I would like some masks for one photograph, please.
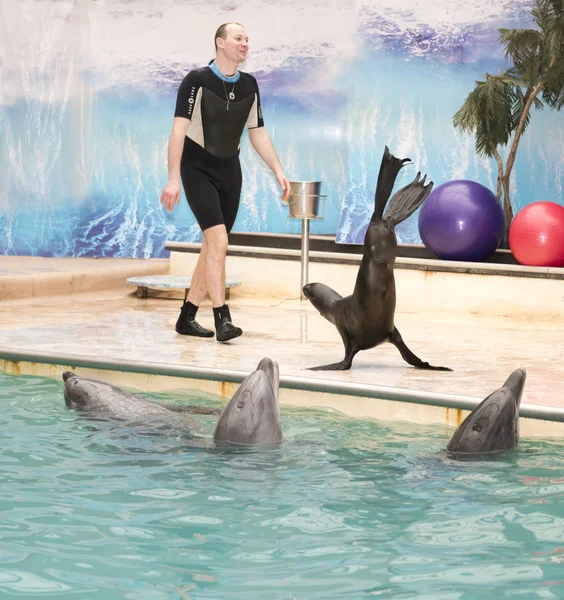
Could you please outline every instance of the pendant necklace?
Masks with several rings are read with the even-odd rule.
[[[233,83],[233,87],[231,92],[230,92],[228,96],[227,91],[227,89],[225,85],[225,82],[222,78],[222,81],[224,89],[227,102],[227,111],[229,111],[229,103],[230,101],[235,99],[234,89],[235,87],[236,82]]]

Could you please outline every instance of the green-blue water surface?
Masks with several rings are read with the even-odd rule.
[[[444,447],[453,429],[350,419],[330,412],[282,408],[282,424],[287,441],[277,450],[220,451],[193,445],[189,436],[129,427],[122,423],[93,421],[65,407],[61,382],[36,377],[0,375],[0,597],[112,599],[318,599],[409,598],[448,599],[493,598],[564,598],[564,440],[521,440],[519,450],[490,461],[457,462],[445,457]],[[151,396],[160,400],[219,406],[213,400],[178,393]],[[217,416],[196,416],[200,436],[211,439]]]

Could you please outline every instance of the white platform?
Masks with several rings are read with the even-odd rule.
[[[184,289],[187,296],[191,283],[191,276],[177,275],[148,275],[144,276],[139,276],[131,277],[126,280],[126,284],[137,286],[137,297],[146,299],[149,295],[149,289],[158,289],[171,290]],[[234,287],[241,286],[240,280],[226,278],[225,298],[229,299],[229,288]]]

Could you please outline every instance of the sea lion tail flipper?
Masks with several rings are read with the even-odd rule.
[[[375,194],[375,208],[371,221],[381,220],[387,202],[390,197],[393,188],[398,174],[405,163],[410,162],[410,158],[400,159],[391,154],[388,147],[386,145],[379,172],[377,186]]]
[[[395,226],[409,217],[422,205],[433,189],[433,181],[425,185],[426,175],[420,180],[421,173],[419,171],[414,180],[409,184],[396,192],[390,201],[388,208],[383,218],[395,227]]]
[[[403,359],[409,364],[417,368],[428,370],[447,371],[453,371],[449,367],[433,366],[417,357],[413,352],[411,352],[404,342],[397,328],[394,327],[394,331],[390,340],[390,341],[399,351]]]

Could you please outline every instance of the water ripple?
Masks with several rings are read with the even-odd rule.
[[[564,552],[563,444],[553,440],[524,440],[519,451],[496,461],[469,464],[448,460],[443,452],[447,435],[425,426],[358,421],[323,412],[283,409],[283,426],[289,440],[277,450],[211,451],[192,447],[174,433],[109,422],[90,422],[65,408],[60,383],[38,378],[0,376],[0,392],[5,406],[0,418],[0,513],[0,593],[30,597],[75,595],[93,600],[140,598],[246,599],[250,597],[337,599],[373,597],[464,598],[477,594],[503,597],[530,590],[529,597],[562,597],[560,577]],[[216,420],[201,417],[202,435],[212,435]],[[168,393],[165,401],[188,400]]]
[[[7,592],[13,592],[19,594],[52,594],[58,592],[64,592],[69,591],[71,587],[63,583],[39,577],[35,574],[23,571],[0,571],[0,589],[4,589]]]

